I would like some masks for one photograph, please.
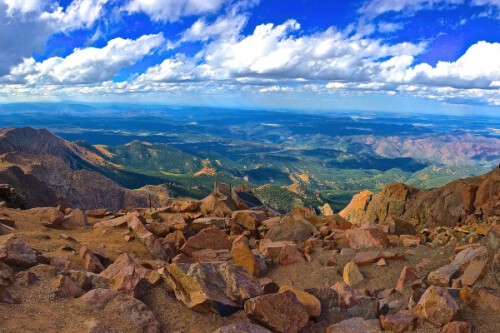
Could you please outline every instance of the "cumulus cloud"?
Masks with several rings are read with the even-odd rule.
[[[214,23],[209,23],[204,19],[199,19],[189,28],[182,34],[181,42],[190,41],[205,41],[214,38],[235,36],[240,33],[240,32],[247,22],[247,17],[244,15],[230,15],[228,16],[222,16],[217,18]]]
[[[122,69],[132,65],[164,44],[165,40],[162,34],[146,35],[135,40],[118,38],[111,40],[104,48],[97,48],[91,47],[80,49],[75,49],[73,53],[64,58],[58,57],[52,57],[41,62],[37,62],[32,58],[27,59],[21,64],[13,68],[10,75],[3,79],[8,82],[23,82],[29,84],[88,84],[105,81],[110,79]]]
[[[30,0],[0,0],[0,76],[7,75],[12,67],[22,62],[24,58],[30,58],[33,53],[41,50],[50,36],[58,32],[67,32],[82,28],[90,28],[98,18],[108,0],[74,0],[65,10],[54,1]]]
[[[163,21],[174,22],[179,20],[183,16],[200,15],[214,13],[220,10],[223,5],[229,3],[231,0],[130,0],[124,7],[123,9],[130,13],[136,13],[140,12],[145,14],[155,21]]]

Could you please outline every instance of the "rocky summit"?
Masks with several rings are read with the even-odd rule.
[[[109,201],[95,202],[94,209],[84,210],[66,203],[56,207],[28,207],[18,204],[28,196],[32,206],[36,197],[22,191],[29,182],[18,188],[10,184],[0,186],[3,203],[0,207],[0,332],[264,332],[500,332],[499,246],[500,232],[500,168],[481,176],[460,180],[430,191],[419,190],[402,184],[390,185],[378,194],[364,192],[354,197],[351,203],[339,215],[329,211],[321,215],[308,208],[297,207],[287,214],[279,214],[261,203],[248,187],[218,188],[206,199],[169,199],[159,208],[110,209]],[[49,148],[57,152],[71,150],[72,146],[52,144]],[[27,179],[35,169],[33,165],[18,174]],[[73,160],[60,165],[71,174]],[[4,144],[9,149],[24,149],[21,142],[16,146]],[[10,133],[1,134],[10,140]]]

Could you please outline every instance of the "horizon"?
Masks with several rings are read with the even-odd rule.
[[[95,103],[162,105],[188,107],[232,108],[252,110],[264,109],[327,112],[343,111],[480,115],[487,113],[497,117],[500,104],[500,3],[496,0],[479,0],[397,1],[387,0],[339,1],[314,1],[226,0],[200,1],[158,0],[153,1],[137,0],[116,1],[100,0],[36,0],[30,1],[0,0],[0,13],[3,51],[0,50],[0,103]]]

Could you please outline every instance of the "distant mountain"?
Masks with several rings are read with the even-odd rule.
[[[22,128],[5,128],[0,131],[0,183],[5,183],[14,186],[18,192],[24,195],[28,207],[64,204],[85,209],[102,208],[116,210],[130,206],[147,206],[150,192],[156,205],[160,205],[168,196],[168,192],[165,186],[161,186],[155,189],[147,189],[129,190],[117,184],[103,174],[112,172],[113,166],[92,151],[58,137],[44,129]]]

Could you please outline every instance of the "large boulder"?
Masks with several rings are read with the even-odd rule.
[[[129,294],[135,296],[138,294],[140,286],[140,282],[148,277],[151,272],[147,269],[135,262],[128,254],[124,253],[117,258],[114,263],[109,266],[98,275],[107,279],[111,282],[113,290]]]
[[[99,273],[104,270],[104,267],[101,262],[95,254],[90,250],[86,247],[84,246],[80,248],[79,253],[80,257],[83,259],[84,263],[84,268],[88,271],[94,273]]]
[[[388,238],[386,233],[376,227],[370,226],[372,227],[359,228],[346,230],[345,233],[349,246],[354,249],[368,248],[370,247],[387,248],[389,244]]]
[[[134,232],[136,238],[144,244],[148,249],[151,254],[157,259],[168,261],[173,257],[173,253],[169,253],[160,240],[152,233],[148,230],[146,228],[139,218],[133,216],[128,223],[128,227]]]
[[[185,305],[194,310],[200,312],[214,312],[224,316],[230,315],[243,307],[243,302],[248,299],[261,295],[261,287],[259,281],[255,278],[249,275],[240,268],[228,263],[196,263],[194,264],[171,264],[168,266],[164,276],[166,283],[173,289],[178,300],[182,301]]]
[[[283,218],[279,224],[276,224],[270,228],[265,237],[275,242],[278,241],[289,241],[297,243],[301,243],[311,237],[316,230],[314,226],[311,223],[304,219],[295,217],[288,217]]]
[[[437,327],[441,327],[455,319],[459,311],[459,307],[453,298],[448,292],[447,288],[435,286],[430,286],[421,297],[417,305],[415,313],[420,317],[428,321]]]
[[[208,228],[204,229],[197,234],[189,238],[181,248],[180,252],[188,256],[192,256],[194,252],[201,250],[207,249],[218,250],[231,250],[231,244],[228,239],[227,234],[217,228]]]
[[[58,208],[54,207],[36,207],[38,208],[33,208],[28,211],[32,216],[40,221],[44,225],[48,227],[57,228],[62,226],[64,222],[64,215]]]
[[[65,228],[73,229],[85,227],[89,227],[90,226],[86,215],[85,212],[78,208],[72,211],[66,218],[65,216],[65,220],[64,224]]]
[[[303,329],[307,324],[309,319],[309,315],[305,307],[299,301],[293,292],[289,291],[285,291],[281,293],[265,295],[248,300],[245,304],[244,308],[245,312],[250,319],[270,329],[274,332],[291,333],[296,333]]]
[[[10,234],[8,235],[0,236],[0,260],[7,264],[14,266],[25,267],[29,267],[37,265],[38,261],[37,260],[39,252],[35,250],[25,242],[19,238],[14,234]]]
[[[147,333],[160,333],[161,329],[160,325],[155,316],[146,306],[144,303],[130,296],[107,289],[96,289],[90,291],[79,298],[80,301],[90,307],[101,311],[105,315],[107,314],[115,316],[119,316],[125,325],[131,328],[135,331]]]

